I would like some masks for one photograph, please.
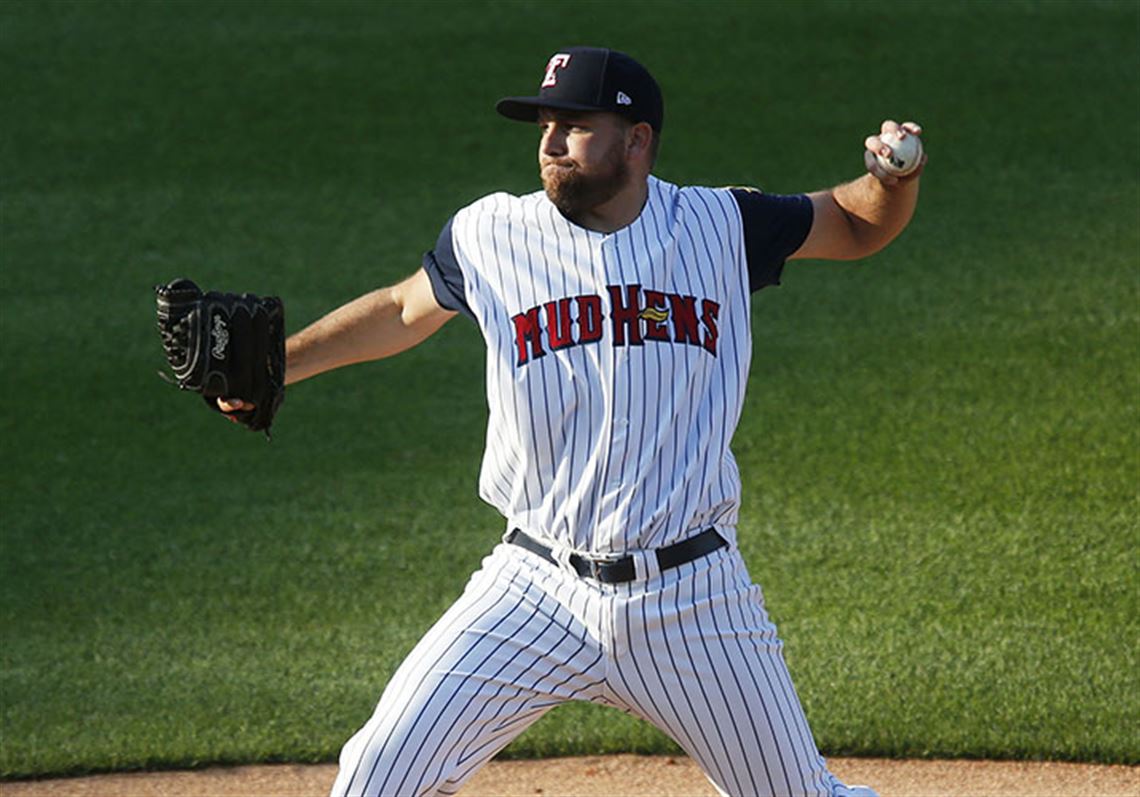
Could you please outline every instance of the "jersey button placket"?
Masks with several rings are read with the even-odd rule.
[[[628,345],[620,346],[615,345],[616,336],[610,342],[611,361],[612,365],[610,372],[610,401],[607,408],[608,413],[610,469],[607,474],[606,485],[611,488],[620,487],[623,477],[619,462],[615,462],[615,455],[625,447],[629,426],[629,420],[625,413],[628,406],[628,362],[630,354]],[[597,242],[596,258],[603,264],[606,285],[624,285],[626,279],[620,274],[610,274],[609,263],[618,261],[611,250],[617,245],[614,236],[609,234]],[[612,317],[613,308],[609,309]]]
[[[607,417],[608,445],[606,450],[607,464],[603,483],[605,511],[601,514],[599,530],[604,537],[607,550],[625,550],[629,544],[624,526],[627,520],[623,511],[626,483],[625,461],[629,443],[630,421],[628,416],[630,408],[630,343],[627,337],[624,345],[614,345],[617,339],[615,331],[611,325],[609,345],[611,364]],[[619,255],[615,236],[608,236],[599,246],[598,256],[605,270],[605,285],[623,286],[637,277],[626,274]]]
[[[618,500],[615,488],[620,486],[622,476],[615,460],[615,450],[624,440],[624,432],[617,424],[616,410],[619,405],[619,373],[624,365],[624,349],[614,344],[612,325],[607,327],[602,344],[601,360],[603,367],[600,388],[604,406],[604,412],[600,429],[603,436],[601,442],[602,460],[600,464],[601,476],[598,483],[602,488],[594,520],[594,545],[606,551],[613,540],[613,516]],[[597,235],[591,237],[592,258],[595,280],[605,301],[609,301],[607,286],[621,283],[620,276],[609,273],[610,259],[607,255],[607,236]],[[612,324],[613,307],[607,307],[605,313],[607,317],[603,323]]]

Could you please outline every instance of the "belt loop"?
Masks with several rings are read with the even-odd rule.
[[[579,576],[578,572],[573,566],[570,561],[573,551],[567,547],[556,545],[551,548],[551,554],[558,567],[572,576]]]
[[[661,573],[660,568],[655,551],[651,550],[639,550],[632,554],[635,576],[638,581],[646,581],[658,577]]]

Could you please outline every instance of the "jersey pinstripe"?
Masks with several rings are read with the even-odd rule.
[[[740,413],[751,355],[748,270],[740,208],[728,189],[681,188],[651,177],[647,204],[637,221],[612,235],[594,232],[568,222],[541,192],[522,197],[494,194],[457,213],[450,226],[451,246],[464,278],[466,304],[487,340],[487,390],[490,414],[479,494],[506,516],[507,522],[567,548],[598,554],[661,547],[711,525],[730,531],[736,525],[741,483],[729,444]]]

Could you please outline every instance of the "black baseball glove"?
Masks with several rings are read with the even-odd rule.
[[[237,398],[254,405],[254,409],[225,414],[252,430],[268,433],[274,417],[284,399],[285,353],[284,344],[284,309],[280,298],[202,291],[189,279],[178,279],[156,287],[157,305],[157,324],[166,358],[173,372],[173,379],[163,376],[181,389],[199,393],[212,410],[222,412],[217,403],[218,398]]]

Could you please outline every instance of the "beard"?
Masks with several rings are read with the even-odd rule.
[[[588,211],[612,199],[625,187],[629,179],[629,167],[624,158],[622,142],[618,141],[606,154],[598,166],[587,171],[570,159],[549,159],[544,161],[540,171],[544,189],[549,199],[563,215],[573,220],[581,216],[583,212]]]

